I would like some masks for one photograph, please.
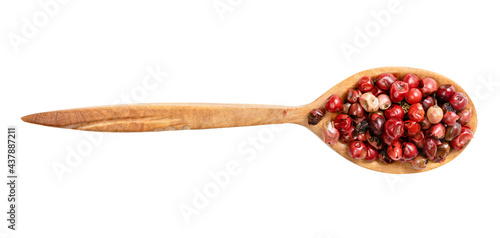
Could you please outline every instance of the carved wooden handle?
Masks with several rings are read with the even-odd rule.
[[[223,104],[139,104],[135,105],[126,105],[97,107],[62,110],[29,115],[21,118],[25,121],[50,126],[82,130],[114,132],[135,132],[214,128],[248,126],[269,124],[292,123],[302,124],[307,123],[307,110],[303,107],[293,107],[257,105]]]

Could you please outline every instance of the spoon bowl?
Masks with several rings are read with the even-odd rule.
[[[442,75],[426,70],[407,67],[381,67],[362,71],[347,78],[329,90],[315,101],[308,105],[309,111],[315,108],[319,108],[323,106],[325,102],[332,94],[336,94],[343,98],[347,98],[347,89],[356,88],[359,79],[364,76],[373,77],[383,73],[397,73],[399,77],[411,72],[420,78],[429,77],[435,79],[438,85],[447,84],[453,85],[456,91],[464,93],[469,99],[469,103],[466,109],[472,110],[472,117],[468,125],[475,135],[478,121],[476,110],[472,101],[464,89],[454,81]],[[408,174],[424,172],[440,167],[450,162],[458,156],[465,148],[460,151],[451,150],[450,153],[443,162],[437,163],[428,163],[426,169],[422,170],[417,170],[412,167],[410,163],[401,163],[397,162],[390,164],[385,164],[379,161],[370,162],[363,160],[357,160],[352,158],[348,153],[348,144],[340,142],[330,147],[334,150],[348,160],[362,167],[375,171],[393,174]],[[322,139],[322,127],[321,122],[314,126],[308,125],[307,121],[302,124]],[[338,113],[332,113],[326,112],[324,118],[334,118]]]
[[[446,84],[452,84],[456,91],[464,93],[469,99],[468,109],[472,110],[472,117],[468,125],[475,134],[477,127],[477,115],[473,102],[462,87],[447,77],[427,70],[405,67],[382,67],[363,71],[353,75],[340,82],[310,104],[295,107],[262,105],[221,104],[180,103],[170,104],[166,103],[107,106],[60,110],[33,114],[22,117],[22,121],[53,127],[92,131],[115,132],[138,132],[217,128],[287,123],[293,123],[306,127],[322,140],[322,125],[324,121],[334,119],[337,114],[326,112],[321,122],[316,125],[309,125],[308,116],[311,110],[324,107],[325,102],[333,93],[345,99],[349,88],[356,88],[359,79],[364,76],[374,77],[382,73],[397,73],[399,77],[411,72],[421,78],[430,77],[436,80],[439,85]],[[340,142],[330,147],[343,157],[357,165],[375,171],[394,174],[412,174],[431,170],[447,164],[458,156],[464,150],[458,151],[452,150],[443,163],[429,163],[425,170],[416,170],[408,163],[399,163],[385,164],[379,161],[369,162],[362,160],[354,160],[348,153],[348,145]]]

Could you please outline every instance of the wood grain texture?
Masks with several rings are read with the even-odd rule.
[[[333,120],[337,114],[327,113],[321,122],[314,126],[308,124],[307,117],[311,110],[317,108],[323,108],[327,98],[333,94],[337,94],[345,100],[348,88],[355,88],[359,79],[364,76],[373,77],[382,73],[396,73],[400,76],[409,73],[414,73],[420,78],[429,77],[433,78],[440,84],[452,84],[458,92],[467,94],[462,87],[447,77],[427,70],[405,67],[381,67],[360,72],[340,82],[312,103],[302,106],[295,107],[258,105],[185,103],[187,104],[144,104],[96,107],[63,110],[33,114],[21,118],[26,122],[55,127],[82,130],[112,132],[138,132],[217,128],[289,123],[293,123],[306,127],[318,136],[322,140],[322,125],[327,120]],[[359,166],[376,171],[395,174],[404,174],[424,172],[437,168],[450,162],[459,155],[462,151],[452,151],[443,163],[437,163],[429,162],[427,169],[421,171],[413,169],[409,163],[402,164],[398,162],[387,165],[378,161],[372,162],[367,162],[363,160],[354,160],[348,154],[346,144],[340,142],[331,148],[348,160]],[[469,96],[468,109],[472,109],[472,118],[468,125],[475,134],[478,122],[476,110]]]
[[[157,104],[142,104],[111,106],[94,107],[63,110],[33,114],[21,118],[25,121],[37,124],[55,127],[91,131],[116,132],[138,132],[199,129],[275,124],[299,122],[303,116],[302,112],[294,107],[259,105],[221,104],[208,104],[196,103],[176,104],[161,103]]]

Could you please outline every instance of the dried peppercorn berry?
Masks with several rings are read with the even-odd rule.
[[[443,110],[438,106],[437,105],[430,107],[427,111],[427,118],[432,124],[436,124],[440,122],[443,118]]]
[[[444,138],[445,136],[446,130],[445,126],[441,123],[439,123],[434,125],[428,130],[429,136],[435,139],[439,139],[439,140]]]
[[[411,163],[412,167],[417,170],[422,170],[426,169],[428,162],[428,160],[424,158],[418,157],[411,161]]]
[[[324,123],[324,124],[322,132],[324,142],[327,144],[331,145],[335,145],[338,141],[340,136],[340,133],[337,128],[335,128],[332,121],[328,121]]]
[[[427,97],[422,101],[422,105],[425,111],[426,109],[426,112],[429,108],[435,105],[435,101],[433,97],[429,96]]]
[[[452,103],[447,102],[443,104],[442,103],[441,109],[442,109],[444,114],[448,113],[446,112],[451,112],[456,113],[456,111],[451,104]]]
[[[358,132],[357,139],[358,140],[363,142],[367,141],[367,132]]]
[[[347,93],[347,100],[352,103],[354,103],[358,102],[360,96],[360,92],[358,90],[354,89],[349,89]]]
[[[403,108],[399,105],[397,104],[393,104],[389,109],[385,110],[385,115],[386,119],[396,118],[401,120],[404,119],[404,112]]]
[[[426,78],[422,79],[422,87],[420,88],[424,96],[428,96],[434,94],[438,89],[438,85],[436,81],[434,79],[430,78]]]
[[[421,125],[418,123],[414,121],[410,120],[406,121],[405,120],[404,126],[405,124],[405,132],[407,136],[413,136],[417,135],[417,133],[421,131]]]
[[[379,95],[384,93],[386,92],[380,89],[376,86],[374,86],[371,92],[373,95],[378,97]]]
[[[398,141],[397,141],[391,145],[389,145],[387,150],[387,154],[392,160],[399,161],[401,158],[402,160],[403,153],[402,144]]]
[[[417,157],[418,155],[418,149],[413,143],[409,142],[406,142],[402,144],[402,146],[403,154],[401,160],[405,161],[409,161]]]
[[[426,116],[422,122],[420,122],[421,128],[422,130],[426,130],[430,128],[432,125],[432,124],[427,118]]]
[[[363,77],[358,81],[358,82],[357,86],[360,91],[364,93],[369,92],[373,89],[374,85],[373,85],[371,77],[365,77],[367,76]]]
[[[372,131],[374,135],[381,135],[383,132],[384,126],[386,122],[385,118],[382,115],[378,114],[372,114],[369,119],[369,124]]]
[[[385,132],[389,138],[394,139],[398,139],[402,137],[404,133],[404,124],[402,120],[400,119],[394,118],[388,119],[385,125]]]
[[[349,115],[350,116],[354,119],[359,118],[365,118],[364,110],[362,106],[358,103],[353,103],[350,108]]]
[[[320,108],[316,109],[313,109],[310,113],[308,119],[309,126],[310,125],[315,125],[319,123],[322,119],[325,113],[324,109]]]
[[[472,116],[471,108],[470,110],[466,110],[460,111],[457,115],[460,117],[458,121],[461,125],[465,125],[471,120]]]
[[[468,99],[466,95],[460,92],[456,92],[451,98],[450,101],[449,101],[455,110],[460,111],[464,110],[467,107],[468,103]]]
[[[366,132],[366,137],[368,144],[369,144],[375,148],[379,149],[379,150],[383,148],[383,142],[379,136],[373,135],[373,133],[369,131]]]
[[[420,80],[415,74],[409,73],[402,78],[402,81],[407,83],[408,84],[410,89],[417,88],[418,88],[420,84]]]
[[[387,156],[387,154],[385,150],[379,150],[379,154],[378,159],[379,161],[385,164],[390,164],[394,163],[394,160],[393,160]]]
[[[417,134],[408,138],[408,141],[411,142],[416,145],[418,149],[423,149],[424,144],[425,136],[423,131],[418,131]]]
[[[444,123],[448,126],[453,126],[460,118],[457,114],[451,111],[447,111],[443,118],[443,123]]]
[[[408,83],[401,81],[396,81],[391,85],[390,92],[390,96],[393,103],[396,103],[401,101],[404,100],[409,91],[409,87]]]
[[[445,142],[443,143],[437,147],[437,151],[435,159],[432,161],[439,163],[439,162],[443,162],[449,154],[451,150],[451,147],[449,143],[447,142]]]
[[[417,103],[415,104],[413,104],[408,111],[408,117],[409,119],[418,123],[424,121],[425,117],[425,111],[422,105],[423,104]]]
[[[463,128],[462,126],[461,132],[456,138],[451,141],[451,145],[453,149],[459,151],[466,147],[469,144],[473,137],[473,135],[472,131],[468,128],[464,126]]]
[[[355,128],[356,127],[351,127],[345,131],[342,132],[340,136],[340,138],[344,143],[348,143],[354,141],[358,139],[358,134]]]
[[[438,102],[443,103],[448,102],[455,93],[455,87],[450,84],[440,85],[439,87],[436,94],[437,96]]]
[[[387,73],[382,73],[374,78],[374,81],[377,87],[380,89],[384,91],[388,91],[392,85],[397,79],[393,74]]]
[[[396,138],[390,137],[384,130],[384,132],[381,136],[382,141],[387,145],[391,145],[397,141],[399,140]]]
[[[424,141],[423,146],[423,150],[424,154],[428,159],[432,160],[435,158],[437,151],[437,145],[435,139],[430,138],[426,138]]]
[[[377,149],[370,145],[371,144],[366,144],[367,150],[367,155],[365,159],[370,162],[375,161],[378,157],[379,154]]]
[[[421,91],[417,88],[411,88],[406,96],[406,100],[409,104],[413,104],[418,103],[422,100],[422,95]]]
[[[342,113],[347,114],[349,113],[350,108],[352,104],[348,102],[344,104],[343,105]]]
[[[374,96],[371,92],[367,92],[369,93],[364,93],[360,98],[360,103],[364,110],[368,112],[374,112],[378,111],[380,106],[378,98]]]
[[[453,126],[448,126],[446,130],[445,136],[445,140],[447,141],[451,141],[455,139],[458,135],[459,136],[462,130],[462,126],[460,123],[456,122]]]
[[[343,104],[342,100],[339,96],[334,94],[335,95],[330,96],[326,101],[325,106],[326,111],[333,113],[336,113],[342,110],[343,108]]]
[[[359,141],[353,141],[355,142],[351,142],[349,148],[348,152],[351,157],[355,159],[361,160],[366,158],[368,153],[366,145],[363,142]]]
[[[379,101],[379,109],[383,110],[387,110],[392,104],[392,102],[390,98],[387,94],[381,94],[377,97]]]
[[[334,127],[338,129],[341,133],[342,132],[346,131],[352,127],[352,120],[348,115],[344,114],[341,114],[337,115],[334,121]]]

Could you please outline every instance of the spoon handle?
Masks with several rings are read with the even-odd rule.
[[[173,103],[171,104],[144,104],[108,106],[72,109],[39,113],[26,116],[22,118],[24,121],[49,126],[81,130],[111,132],[138,132],[191,129],[200,129],[247,126],[288,123],[303,124],[307,118],[304,107],[294,107],[263,105],[221,104],[185,104]]]

